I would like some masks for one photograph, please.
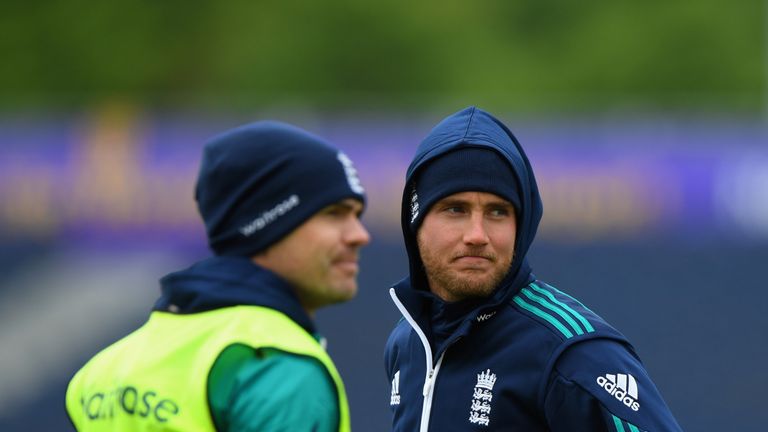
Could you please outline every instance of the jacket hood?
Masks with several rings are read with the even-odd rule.
[[[520,208],[516,209],[517,223],[515,254],[508,273],[492,296],[497,300],[507,295],[510,290],[515,292],[530,281],[532,277],[526,256],[537,230],[543,211],[541,200],[533,171],[524,150],[512,132],[500,121],[490,114],[473,106],[462,110],[442,120],[419,145],[407,172],[401,210],[401,224],[409,260],[410,277],[397,285],[409,285],[415,290],[428,291],[427,280],[416,242],[416,237],[410,227],[412,190],[421,170],[434,159],[446,153],[460,148],[477,147],[494,150],[508,162],[516,182],[517,191],[520,198]],[[424,208],[419,210],[426,213],[428,209]]]
[[[220,308],[243,305],[268,307],[286,315],[310,333],[315,333],[316,329],[312,320],[302,307],[292,287],[283,279],[274,273],[254,263],[246,257],[215,256],[196,263],[187,269],[168,274],[160,280],[161,286],[161,296],[154,306],[153,310],[184,314],[197,313]]]

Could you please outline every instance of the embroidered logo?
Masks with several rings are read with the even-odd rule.
[[[262,229],[300,204],[300,200],[297,194],[293,194],[281,202],[276,205],[271,209],[264,212],[249,223],[241,227],[239,230],[242,235],[248,237],[252,235],[256,232]]]
[[[398,370],[395,374],[391,386],[391,394],[390,405],[392,406],[400,404],[399,383],[400,371]]]
[[[415,183],[412,186],[410,205],[411,216],[410,223],[413,223],[419,215],[419,209],[418,196]]]
[[[338,152],[337,158],[341,163],[344,169],[347,179],[349,185],[352,191],[358,194],[363,194],[365,191],[358,176],[357,171],[353,165],[352,161],[342,152]]]
[[[496,310],[492,312],[486,313],[478,315],[476,318],[477,322],[483,322],[489,319],[495,315],[496,314]]]
[[[597,384],[601,386],[605,390],[612,396],[634,411],[639,411],[640,407],[638,400],[638,388],[636,380],[631,374],[606,374],[605,376],[601,376],[596,379]]]
[[[470,423],[488,426],[490,422],[490,418],[492,395],[492,391],[497,378],[495,374],[491,373],[490,368],[485,371],[477,374],[477,383],[474,388],[473,397],[469,419]]]

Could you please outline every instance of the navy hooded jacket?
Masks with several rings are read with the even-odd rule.
[[[621,432],[681,430],[631,345],[623,335],[574,298],[535,278],[525,257],[534,238],[542,212],[542,205],[532,168],[520,144],[506,126],[485,111],[470,107],[447,118],[437,125],[420,145],[407,172],[402,209],[402,225],[411,274],[389,291],[403,318],[392,332],[386,344],[385,366],[391,385],[392,430],[404,432],[425,431],[602,431]],[[415,238],[409,225],[413,184],[423,166],[442,154],[463,147],[480,147],[495,150],[507,160],[517,181],[520,208],[516,209],[517,227],[514,259],[505,277],[488,298],[446,303],[430,292]]]

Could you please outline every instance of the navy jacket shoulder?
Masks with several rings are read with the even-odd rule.
[[[675,431],[680,430],[633,348],[623,335],[574,298],[537,279],[522,289],[508,301],[492,309],[485,309],[471,316],[471,325],[466,333],[450,345],[434,362],[434,390],[430,407],[425,406],[424,395],[430,367],[421,337],[408,319],[401,320],[392,332],[386,345],[385,364],[392,387],[391,407],[394,418],[394,430],[418,430],[425,410],[429,410],[429,430],[472,430],[478,425],[496,426],[502,430],[552,431],[618,431],[620,425],[627,430]]]

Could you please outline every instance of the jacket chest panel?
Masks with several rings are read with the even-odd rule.
[[[469,337],[461,340],[448,348],[435,377],[430,419],[430,430],[493,430],[501,427],[505,430],[522,430],[529,431],[544,430],[537,415],[537,391],[543,367],[542,361],[523,348],[522,342],[494,333],[485,335],[480,331]],[[391,404],[396,420],[394,430],[419,431],[424,395],[424,386],[427,373],[424,351],[420,344],[412,340],[397,362]]]

